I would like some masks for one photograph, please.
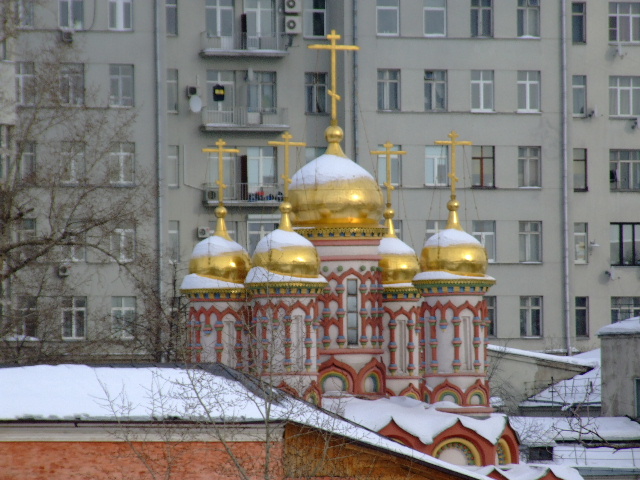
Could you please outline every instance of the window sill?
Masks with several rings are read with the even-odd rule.
[[[588,192],[588,188],[574,188],[573,190],[575,193],[584,192]]]
[[[381,37],[385,37],[398,38],[400,37],[399,33],[383,33],[377,32],[376,36]]]
[[[85,341],[86,339],[86,337],[61,337],[62,341],[68,342],[72,342]]]
[[[496,186],[492,186],[476,185],[472,185],[471,188],[477,190],[496,190],[497,188]]]
[[[494,110],[474,109],[472,109],[471,108],[470,113],[478,114],[476,113],[485,114],[494,114],[497,112]]]
[[[640,188],[636,189],[610,189],[610,192],[613,193],[636,193],[640,192]]]
[[[401,110],[399,109],[391,110],[393,109],[379,109],[378,108],[377,113],[401,113]]]
[[[539,36],[529,35],[520,35],[522,36],[517,36],[518,39],[527,40],[540,40],[541,37],[538,35]]]
[[[526,336],[521,336],[518,338],[525,340],[538,340],[543,338],[543,336],[542,335],[538,336],[528,336],[524,335]]]
[[[543,113],[539,110],[517,109],[516,112],[518,114],[540,114]]]
[[[305,115],[313,116],[326,117],[327,117],[331,114],[328,112],[305,112]]]
[[[542,187],[540,186],[519,186],[518,189],[521,190],[541,190]]]
[[[521,265],[541,265],[544,263],[541,261],[520,261],[522,262],[517,262]]]
[[[424,37],[427,38],[447,38],[447,34],[426,34],[425,32]]]

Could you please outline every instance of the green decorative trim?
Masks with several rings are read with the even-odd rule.
[[[305,296],[318,295],[323,293],[326,285],[322,283],[290,282],[268,282],[263,283],[252,283],[247,286],[251,296],[255,297],[274,296]]]
[[[491,286],[495,284],[495,280],[481,279],[473,279],[471,276],[469,279],[433,280],[421,280],[413,282],[415,287],[422,292],[423,295],[464,294],[483,294],[487,292]]]
[[[323,266],[322,268],[323,272],[327,272],[329,271],[329,267],[327,266]]]
[[[382,296],[383,300],[400,300],[404,299],[411,300],[416,300],[420,298],[421,294],[419,290],[413,287],[396,287],[390,286],[383,289]]]
[[[359,268],[361,272],[362,271],[364,272],[366,270],[366,266],[365,265],[361,265]]]
[[[214,300],[246,300],[247,294],[247,289],[190,289],[188,290],[181,290],[182,294],[191,299]]]
[[[301,227],[293,228],[297,233],[308,239],[346,239],[369,238],[382,238],[386,232],[385,226],[362,227],[350,226],[337,226],[335,227],[313,227],[309,228]]]
[[[344,266],[340,265],[337,267],[337,271],[340,272],[342,272],[344,268],[342,267]]]

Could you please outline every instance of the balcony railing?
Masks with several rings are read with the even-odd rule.
[[[285,34],[276,34],[268,36],[251,36],[245,33],[232,36],[214,36],[202,31],[200,40],[201,55],[206,56],[234,55],[255,56],[283,56],[287,53],[287,49],[289,45],[289,36]]]
[[[225,191],[225,202],[232,203],[253,203],[260,205],[271,203],[275,205],[284,199],[283,186],[278,184],[263,184],[241,183],[233,183],[229,182]],[[203,204],[213,206],[218,204],[218,197],[219,187],[215,184],[203,184]]]
[[[234,107],[233,109],[225,110],[202,109],[202,122],[205,130],[216,129],[233,129],[237,128],[244,129],[258,129],[256,130],[271,129],[277,131],[282,131],[288,128],[287,108],[273,108],[260,111],[255,111],[246,107]]]

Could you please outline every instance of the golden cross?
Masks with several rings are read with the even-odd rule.
[[[224,204],[224,190],[228,187],[224,183],[224,162],[223,153],[237,153],[241,152],[237,149],[225,148],[226,143],[223,139],[219,139],[215,144],[219,148],[206,148],[202,149],[202,152],[207,153],[218,153],[218,173],[219,179],[215,182],[219,187],[219,204],[222,205]]]
[[[456,197],[456,184],[459,179],[456,175],[456,147],[460,145],[463,146],[468,145],[472,145],[472,142],[468,141],[459,141],[455,140],[460,136],[455,131],[451,131],[448,135],[451,140],[447,141],[435,141],[436,145],[452,145],[451,160],[452,162],[451,171],[448,176],[451,178],[451,197],[454,201]]]
[[[290,146],[297,146],[302,147],[307,145],[303,142],[293,142],[289,141],[294,137],[287,131],[282,135],[283,141],[269,141],[268,144],[272,146],[285,146],[284,155],[284,167],[285,169],[284,174],[282,177],[284,181],[284,200],[288,201],[289,184],[290,184],[292,180],[289,176],[290,158]]]
[[[386,155],[386,181],[383,183],[387,190],[387,206],[390,207],[391,205],[391,201],[390,192],[396,188],[392,185],[391,162],[391,157],[394,155],[402,155],[407,153],[406,151],[402,151],[398,150],[393,151],[394,144],[387,141],[383,146],[386,149],[383,151],[370,151],[371,154],[380,155]]]
[[[331,50],[331,88],[328,92],[332,99],[331,123],[332,127],[337,125],[337,103],[341,98],[337,91],[337,67],[336,52],[339,50],[359,50],[359,47],[354,45],[337,45],[336,41],[342,37],[337,34],[335,30],[331,30],[331,34],[327,34],[327,39],[331,41],[331,45],[321,44],[308,45],[308,48],[313,49],[318,49]]]

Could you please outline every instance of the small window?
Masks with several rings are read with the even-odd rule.
[[[495,150],[493,146],[482,146],[474,145],[472,148],[472,186],[482,188],[491,188],[495,187],[494,165],[495,165]]]
[[[110,236],[110,250],[112,259],[119,263],[128,263],[134,261],[135,251],[135,229],[128,227],[118,227],[113,230]]]
[[[134,106],[134,69],[133,65],[119,65],[113,64],[109,66],[110,78],[110,92],[109,105],[111,106],[128,107]]]
[[[63,105],[70,106],[74,105],[76,106],[84,104],[84,64],[60,64],[59,81],[60,89],[59,93],[60,103]]]
[[[80,339],[84,339],[86,335],[86,327],[87,301],[86,297],[62,297],[62,338],[67,340]]]
[[[542,297],[538,296],[522,296],[520,299],[520,333],[521,337],[542,337]]]
[[[178,263],[180,260],[180,225],[179,221],[175,220],[170,220],[168,227],[168,247],[169,251],[168,254],[170,262],[174,263]]]
[[[167,72],[166,89],[167,87],[167,111],[170,113],[178,113],[179,84],[178,83],[178,69],[168,69]]]
[[[167,0],[165,5],[166,9],[166,31],[167,35],[178,35],[178,19],[177,0]]]
[[[573,75],[572,78],[573,116],[583,117],[587,115],[587,100],[586,77],[585,75]]]
[[[446,36],[446,19],[447,0],[424,0],[424,5],[423,9],[424,13],[424,35],[430,37],[441,37]]]
[[[518,0],[517,23],[517,31],[518,37],[540,37],[540,5],[539,0]]]
[[[128,142],[114,144],[110,154],[109,173],[109,178],[111,185],[118,186],[133,186],[135,178],[135,144]]]
[[[517,83],[518,93],[518,112],[539,112],[541,108],[541,96],[540,75],[540,71],[518,71]]]
[[[611,297],[611,323],[616,323],[626,319],[640,316],[640,297]]]
[[[485,248],[487,252],[488,260],[491,263],[495,262],[496,254],[496,232],[495,221],[489,220],[473,220],[472,225],[472,234]]]
[[[425,186],[439,186],[441,187],[448,186],[448,146],[427,146],[425,150]]]
[[[402,155],[391,155],[390,159],[391,161],[391,183],[394,187],[400,185],[401,173],[401,163]],[[383,185],[387,180],[387,166],[386,155],[378,155],[377,168],[377,172],[378,184]],[[395,145],[390,149],[393,151],[402,151],[401,146]],[[378,145],[377,151],[384,151],[385,147],[382,145]]]
[[[541,172],[540,147],[518,147],[518,187],[541,187]]]
[[[610,150],[610,191],[640,191],[640,150]]]
[[[136,313],[136,297],[130,296],[114,296],[112,299],[111,315],[112,321],[112,330],[117,337],[124,339],[129,339],[133,338],[135,333]]]
[[[396,111],[400,110],[400,70],[383,69],[378,71],[378,82],[377,86],[378,104],[378,111]]]
[[[59,26],[66,29],[81,30],[84,28],[84,0],[59,0]]]
[[[112,30],[123,31],[132,30],[132,0],[109,0],[109,29]]]
[[[520,263],[538,263],[542,262],[542,223],[538,221],[521,221],[519,224],[519,253]]]
[[[327,73],[305,73],[306,112],[307,113],[327,113]]]
[[[609,42],[640,43],[640,3],[636,2],[609,2]]]
[[[34,27],[34,12],[35,0],[17,0],[15,5],[16,7],[16,26],[23,28]]]
[[[553,461],[553,447],[529,447],[528,458],[528,462],[545,461]]]
[[[610,116],[614,116],[627,117],[640,115],[640,76],[609,76],[609,112]],[[640,2],[636,5],[640,6]]]
[[[496,338],[498,334],[497,329],[498,329],[497,322],[497,302],[495,296],[484,296],[487,308],[487,316],[485,320],[488,322],[487,329],[487,336]]]
[[[377,34],[385,36],[399,36],[399,0],[376,0]]]
[[[347,279],[346,291],[347,315],[347,345],[358,345],[359,335],[359,323],[358,318],[359,314],[358,303],[358,281],[355,279]]]
[[[179,145],[167,145],[167,186],[170,188],[179,188],[180,184],[180,172],[179,149]]]
[[[424,91],[425,111],[431,112],[442,111],[446,111],[447,107],[447,72],[443,70],[425,70],[424,77]]]
[[[489,112],[494,111],[494,72],[490,70],[471,70],[471,112]]]
[[[304,16],[303,20],[304,24],[304,33],[305,37],[324,37],[326,34],[326,0],[305,0],[304,7]]]
[[[635,266],[640,265],[640,223],[610,223],[610,261],[612,266]]]
[[[586,3],[582,2],[572,2],[572,42],[575,44],[586,44]]]
[[[588,191],[587,176],[587,150],[584,148],[573,148],[573,185],[574,191]]]
[[[584,222],[574,222],[574,264],[584,264],[588,263],[589,246],[588,239],[588,224]]]
[[[589,337],[589,297],[575,297],[575,332],[577,337]]]
[[[492,7],[492,0],[471,0],[471,37],[493,37],[492,20],[492,16],[493,12]]]

